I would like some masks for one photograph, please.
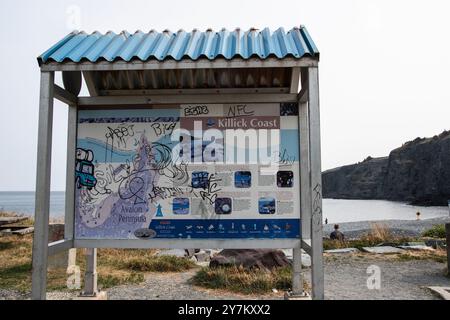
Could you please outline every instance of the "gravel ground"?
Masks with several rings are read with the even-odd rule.
[[[29,299],[29,294],[19,293],[21,292],[11,290],[1,289],[0,290],[0,300],[24,300]]]
[[[393,220],[371,221],[340,223],[340,231],[348,238],[357,238],[371,229],[371,224],[376,223],[380,223],[385,225],[390,228],[391,232],[395,235],[413,237],[421,236],[422,232],[430,228],[435,225],[441,224],[450,223],[450,217],[443,217],[439,218],[420,220]],[[333,231],[334,225],[330,224],[324,226],[324,236],[327,237]]]
[[[450,279],[444,276],[445,264],[427,260],[399,261],[393,256],[382,256],[360,253],[356,254],[325,255],[325,294],[327,299],[338,300],[368,300],[379,299],[394,300],[398,299],[419,300],[440,299],[424,287],[431,286],[450,286]],[[146,281],[140,285],[128,285],[107,289],[108,299],[113,300],[164,300],[168,299],[179,300],[189,299],[196,300],[224,300],[233,299],[237,300],[246,299],[262,300],[267,299],[283,299],[283,293],[272,294],[263,296],[245,296],[222,291],[208,290],[191,286],[187,281],[194,275],[195,270],[183,273],[171,274],[151,273],[146,276]],[[367,285],[368,274],[366,269],[370,266],[379,266],[381,274],[381,290],[368,290]],[[6,290],[0,290],[0,300],[9,299],[28,299],[30,296]],[[48,292],[48,299],[56,300],[75,299],[77,294],[64,292]],[[305,277],[309,282],[310,274],[306,269]]]
[[[393,257],[383,256],[376,256],[368,254],[354,254],[352,255],[334,255],[326,257],[325,270],[325,294],[327,299],[340,300],[419,300],[440,299],[434,295],[425,287],[432,286],[450,286],[450,279],[444,276],[446,267],[445,264],[427,260],[395,261]],[[367,287],[367,282],[369,275],[366,270],[370,266],[376,266],[380,268],[381,282],[380,290],[369,290]]]
[[[236,299],[234,300],[248,299],[257,300],[282,298],[282,293],[262,296],[248,296],[236,294],[228,292],[219,292],[215,290],[208,290],[192,286],[187,281],[195,275],[195,270],[189,272],[174,274],[167,274],[155,273],[147,275],[145,283],[139,286],[124,286],[118,287],[108,290],[108,296],[110,300],[133,299],[140,299],[183,300],[187,299],[196,300],[227,300]]]
[[[244,300],[260,300],[281,299],[284,293],[271,294],[261,296],[257,295],[252,296],[236,294],[224,291],[211,290],[195,287],[189,284],[188,280],[194,276],[196,270],[191,270],[187,272],[177,273],[147,273],[145,282],[139,285],[125,285],[107,289],[108,300]],[[76,294],[64,292],[51,292],[47,294],[49,300],[64,300],[76,298]]]

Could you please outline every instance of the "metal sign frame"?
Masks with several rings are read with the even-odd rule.
[[[293,295],[303,294],[301,255],[302,248],[311,256],[312,299],[324,299],[322,210],[321,161],[319,94],[318,61],[310,58],[294,59],[284,59],[214,60],[153,62],[75,63],[48,63],[41,66],[36,192],[35,227],[33,246],[32,299],[46,299],[47,265],[48,256],[74,248],[89,248],[87,276],[86,285],[90,288],[96,288],[96,248],[206,248],[224,248],[245,249],[260,248],[293,249]],[[206,240],[154,239],[145,241],[139,240],[74,240],[75,196],[75,155],[77,135],[77,111],[79,107],[95,106],[97,108],[125,105],[129,106],[163,104],[188,103],[270,103],[299,102],[300,198],[301,239],[218,239]],[[97,71],[202,68],[265,68],[282,67],[292,69],[291,85],[287,93],[254,90],[250,93],[243,90],[227,91],[223,92],[191,89],[186,93],[175,92],[171,94],[99,96],[90,84],[91,80],[88,71]],[[50,186],[53,104],[55,98],[69,106],[68,123],[65,227],[64,240],[48,244],[49,235],[48,231],[50,199]],[[70,86],[71,72],[83,72],[91,97],[79,97],[54,83],[55,71],[61,71],[66,77],[65,85]],[[302,90],[298,94],[300,81]]]

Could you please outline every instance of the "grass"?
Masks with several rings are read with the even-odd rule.
[[[179,272],[188,270],[197,266],[193,261],[183,258],[172,256],[157,256],[155,250],[147,250],[133,249],[129,250],[109,249],[101,249],[98,254],[99,265],[108,265],[120,270],[129,270],[137,272]]]
[[[32,233],[24,236],[17,236],[13,235],[0,237],[0,288],[16,290],[22,292],[29,292],[31,289],[31,265],[32,243]],[[49,290],[54,290],[67,287],[65,284],[67,279],[66,270],[59,270],[55,269],[48,272],[48,286]],[[15,223],[14,226],[32,226],[35,221],[31,218]],[[0,217],[5,217],[22,216],[13,213],[0,212]]]
[[[196,266],[194,262],[190,260],[173,256],[157,256],[152,259],[144,260],[139,257],[135,257],[122,263],[124,268],[136,271],[149,272],[180,272],[188,270]]]
[[[143,282],[145,277],[145,272],[176,272],[186,270],[196,266],[193,262],[186,259],[169,256],[155,256],[155,250],[132,250],[98,249],[98,286],[104,289],[125,284],[137,284]],[[0,288],[6,289],[15,290],[25,293],[31,291],[31,265],[32,243],[32,234],[22,236],[15,236],[15,235],[0,237]],[[56,269],[49,269],[47,285],[48,290],[57,290],[68,291],[66,284],[68,277],[65,267]],[[83,250],[77,250],[77,264],[80,268],[81,274],[81,284],[84,281],[83,277],[85,268],[85,259]]]
[[[430,260],[435,261],[441,263],[446,263],[447,261],[447,255],[446,250],[440,249],[435,249],[437,250],[429,251],[408,251],[405,253],[398,254],[396,257],[398,260],[404,261],[421,260]]]
[[[446,238],[446,232],[444,223],[439,225],[436,225],[427,230],[423,232],[422,236],[424,237],[439,238]]]
[[[190,281],[193,285],[209,289],[219,289],[244,294],[264,294],[272,292],[272,289],[283,290],[290,290],[292,281],[292,267],[277,268],[270,271],[257,269],[248,270],[241,267],[234,267],[203,268],[198,271]]]

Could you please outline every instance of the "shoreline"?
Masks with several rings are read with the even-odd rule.
[[[323,200],[350,200],[371,201],[386,201],[416,207],[430,208],[441,207],[449,207],[450,209],[450,205],[447,201],[447,203],[439,203],[427,201],[413,200],[409,201],[405,200],[395,200],[379,198],[373,198],[369,199],[365,198],[343,197],[338,198],[330,197],[326,197],[328,198],[323,198]]]
[[[445,217],[417,220],[386,220],[364,221],[352,222],[338,223],[340,227],[340,231],[343,232],[347,239],[359,238],[359,237],[371,230],[371,225],[375,223],[385,225],[392,233],[395,236],[418,237],[426,230],[436,225],[450,223],[450,216]],[[334,224],[324,224],[323,227],[324,237],[327,238],[334,228]]]

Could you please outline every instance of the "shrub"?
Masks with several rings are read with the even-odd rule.
[[[443,224],[439,224],[441,225],[436,225],[425,231],[424,231],[422,235],[425,237],[438,238],[445,238],[446,236],[445,225]]]

